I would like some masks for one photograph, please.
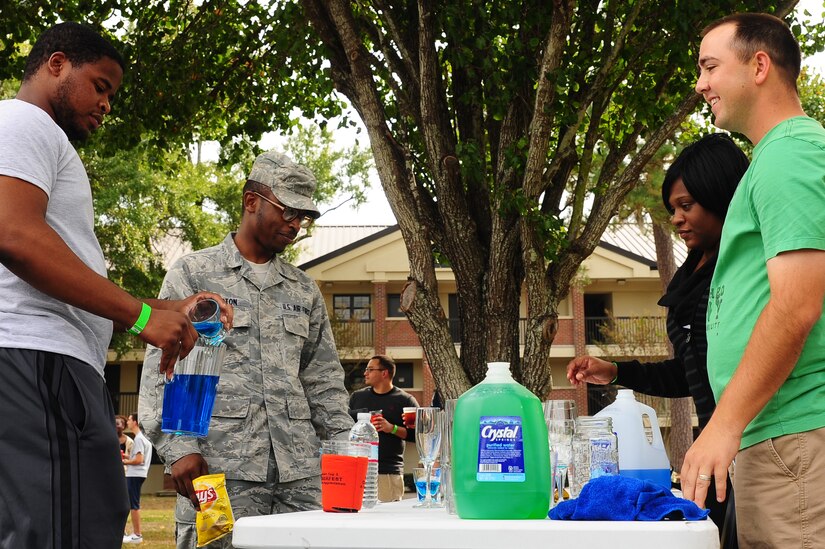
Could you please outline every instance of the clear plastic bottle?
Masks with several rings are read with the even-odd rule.
[[[379,436],[377,431],[374,426],[370,423],[370,413],[366,412],[357,414],[357,421],[351,429],[349,436],[349,441],[367,443],[371,445],[371,450],[369,460],[362,504],[362,508],[368,509],[373,507],[377,504],[378,486],[378,458]]]
[[[451,469],[454,501],[458,516],[465,519],[546,519],[550,495],[550,467],[547,429],[540,400],[511,377],[508,363],[489,363],[487,375],[483,381],[467,391],[458,399],[454,414]]]
[[[608,475],[615,475],[619,474],[618,459],[618,447],[617,438],[613,430],[611,417],[602,417],[580,416],[576,421],[575,433],[573,437],[573,455],[570,482],[571,497],[578,497],[583,487],[590,479]]]

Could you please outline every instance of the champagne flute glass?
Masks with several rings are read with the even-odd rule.
[[[199,335],[199,339],[205,344],[209,346],[218,346],[225,338],[227,333],[220,319],[220,306],[216,300],[209,298],[197,302],[189,313],[189,317]]]
[[[441,501],[449,514],[455,514],[452,485],[452,470],[451,466],[452,456],[451,457],[452,443],[453,420],[457,399],[446,399],[444,403],[442,436],[441,463]]]
[[[575,421],[577,414],[575,400],[550,400],[545,402],[544,409],[550,443],[556,454],[556,469],[553,482],[558,494],[558,501],[562,501],[564,497],[564,487],[566,483],[570,463],[572,459],[572,440],[575,428]],[[551,503],[556,499],[551,497]]]
[[[442,419],[443,415],[440,409],[436,407],[421,407],[416,410],[416,444],[420,459],[425,469],[426,483],[425,500],[421,503],[414,505],[414,507],[427,508],[435,506],[430,493],[430,485],[433,466],[440,453],[442,432]]]

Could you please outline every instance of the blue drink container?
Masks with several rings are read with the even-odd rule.
[[[209,346],[198,343],[186,358],[176,363],[174,376],[164,389],[161,428],[163,432],[200,437],[206,437],[211,417],[220,373],[226,352],[226,345]]]

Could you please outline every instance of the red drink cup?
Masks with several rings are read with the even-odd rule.
[[[404,407],[402,411],[402,420],[406,428],[414,428],[415,424],[416,411],[416,407]]]
[[[378,431],[379,426],[383,424],[383,417],[382,410],[371,410],[370,413],[370,421]]]

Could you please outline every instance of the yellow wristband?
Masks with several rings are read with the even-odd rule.
[[[147,303],[143,303],[140,315],[133,326],[127,330],[131,335],[139,335],[143,330],[146,326],[150,317],[151,313],[151,308]]]
[[[398,425],[394,425],[392,430],[391,433],[393,435],[397,433],[398,429]]]

